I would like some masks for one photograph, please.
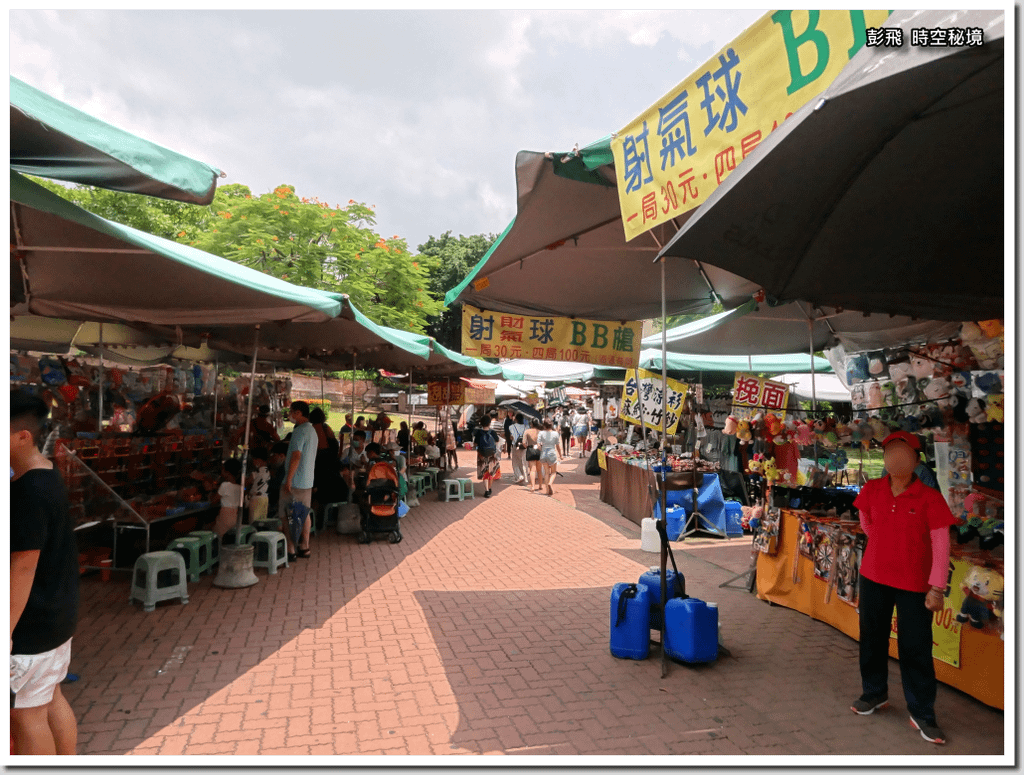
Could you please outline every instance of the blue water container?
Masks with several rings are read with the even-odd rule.
[[[664,649],[670,657],[689,663],[704,663],[716,661],[718,653],[718,613],[717,604],[708,604],[703,601],[690,597],[683,599],[678,598],[667,601],[665,612],[666,620]]]
[[[671,541],[679,540],[678,539],[684,528],[687,516],[685,509],[681,506],[668,506],[666,509],[666,528],[667,538]]]
[[[649,629],[661,631],[661,579],[660,568],[653,568],[641,575],[638,581],[638,585],[647,589],[649,605]],[[666,572],[667,590],[667,599],[670,600],[679,596],[679,586],[676,571],[667,568]]]
[[[740,503],[733,501],[725,501],[726,528],[726,533],[727,537],[739,537],[743,535],[742,520],[742,507]]]
[[[613,656],[623,659],[643,660],[649,656],[649,606],[647,589],[636,584],[618,583],[613,586],[610,604],[610,649]]]

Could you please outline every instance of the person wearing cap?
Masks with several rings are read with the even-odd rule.
[[[901,430],[887,436],[882,443],[886,476],[866,482],[854,503],[868,541],[860,568],[859,620],[860,624],[859,652],[863,694],[850,707],[858,715],[868,715],[888,704],[888,653],[892,612],[896,608],[899,663],[910,723],[927,741],[944,745],[945,737],[935,717],[936,682],[932,652],[932,612],[942,611],[947,581],[950,543],[949,528],[955,520],[942,494],[923,484],[913,471],[919,462],[920,441],[911,434]]]

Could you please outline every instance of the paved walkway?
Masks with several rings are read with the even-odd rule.
[[[978,755],[1003,753],[1003,714],[940,684],[937,711],[952,741],[943,748],[926,743],[909,727],[895,660],[890,662],[891,707],[863,719],[848,710],[859,689],[856,643],[828,626],[781,607],[769,606],[744,590],[717,586],[749,565],[749,539],[687,541],[675,551],[690,594],[718,602],[729,657],[700,668],[671,663],[668,677],[661,679],[660,651],[644,662],[614,659],[608,651],[608,597],[613,583],[634,580],[659,557],[639,551],[639,529],[598,499],[598,478],[584,476],[579,458],[567,462],[552,499],[504,481],[491,498],[443,504],[430,494],[403,521],[403,542],[362,545],[331,530],[314,539],[312,560],[300,560],[274,577],[259,569],[260,584],[244,590],[220,590],[208,575],[190,586],[190,604],[161,603],[153,614],[127,604],[127,573],[104,583],[95,575],[83,577],[81,618],[71,667],[82,680],[63,687],[80,723],[80,754],[189,755],[715,754]],[[473,465],[472,453],[461,452],[464,473]]]

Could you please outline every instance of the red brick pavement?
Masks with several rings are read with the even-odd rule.
[[[492,498],[442,504],[431,494],[403,520],[403,542],[363,544],[329,530],[314,539],[313,557],[271,576],[259,569],[260,584],[245,590],[220,590],[208,575],[190,586],[190,604],[161,603],[152,614],[127,604],[126,573],[105,584],[95,576],[83,578],[81,618],[71,668],[82,680],[63,687],[80,723],[80,754],[399,755],[459,754],[980,755],[1003,752],[1003,714],[940,684],[937,709],[952,741],[942,748],[925,743],[908,725],[896,663],[891,662],[892,707],[867,718],[855,717],[847,708],[859,689],[856,643],[828,626],[785,608],[769,606],[744,590],[717,586],[749,565],[749,539],[686,541],[675,550],[690,594],[719,602],[724,639],[732,654],[710,666],[688,667],[673,663],[662,680],[658,652],[645,662],[614,659],[608,651],[607,601],[612,583],[634,579],[659,556],[639,551],[639,529],[598,499],[598,479],[584,476],[580,459],[571,459],[552,499],[504,481]],[[472,453],[462,452],[463,473],[472,465]]]

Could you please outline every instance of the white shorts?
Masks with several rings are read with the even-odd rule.
[[[10,689],[16,693],[13,708],[30,708],[44,706],[52,701],[56,687],[67,677],[71,654],[71,638],[65,643],[53,650],[39,654],[10,656]]]

